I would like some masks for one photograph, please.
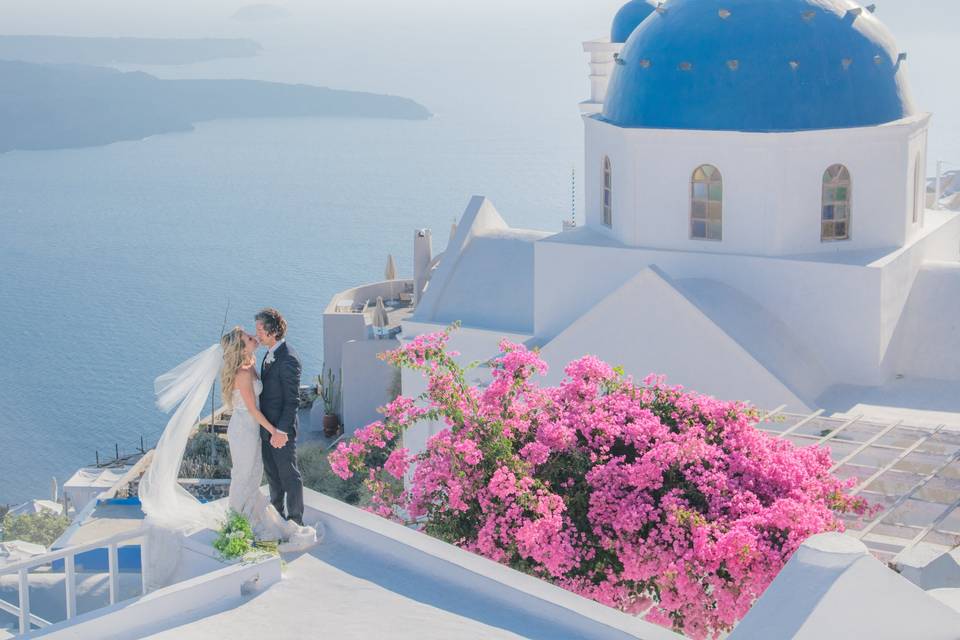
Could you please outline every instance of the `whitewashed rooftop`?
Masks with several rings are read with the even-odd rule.
[[[145,638],[186,640],[216,637],[236,639],[298,639],[320,637],[343,639],[392,638],[442,639],[497,638],[640,640],[679,640],[681,636],[361,510],[308,490],[306,521],[322,521],[326,539],[309,553],[287,557],[283,579],[279,581],[279,563],[275,560],[253,565],[233,565],[75,619],[74,624],[65,628],[51,627],[34,635],[55,639],[96,640]]]

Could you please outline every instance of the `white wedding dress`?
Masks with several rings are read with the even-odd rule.
[[[261,450],[260,426],[247,409],[239,390],[233,390],[233,411],[228,426],[227,435],[232,459],[231,478],[228,502],[230,509],[246,516],[259,540],[287,540],[281,547],[282,551],[295,551],[311,546],[317,542],[317,533],[312,527],[299,525],[282,517],[260,489],[264,471]],[[254,394],[257,399],[262,391],[262,382],[257,378],[254,382]]]

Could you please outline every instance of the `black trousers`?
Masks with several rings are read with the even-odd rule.
[[[303,526],[303,484],[297,461],[295,439],[292,434],[285,446],[279,449],[272,446],[268,440],[261,439],[261,447],[264,469],[269,485],[272,504],[282,516]]]

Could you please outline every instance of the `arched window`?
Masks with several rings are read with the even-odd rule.
[[[690,233],[692,239],[722,240],[722,210],[723,190],[722,177],[720,171],[712,165],[702,165],[694,171],[691,184],[691,196]]]
[[[918,155],[915,162],[914,185],[913,224],[922,221],[922,214],[925,208],[925,204],[926,186],[924,177],[922,173],[922,165],[921,156]]]
[[[837,164],[829,167],[824,173],[822,183],[821,236],[821,241],[846,240],[850,238],[851,206],[851,180],[849,171],[845,166]]]
[[[611,162],[608,156],[604,156],[603,163],[603,223],[605,226],[612,227],[612,169]]]

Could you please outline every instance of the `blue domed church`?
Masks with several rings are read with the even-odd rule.
[[[916,111],[906,78],[906,53],[898,50],[890,31],[875,17],[873,5],[865,7],[850,0],[679,0],[654,4],[641,0],[630,0],[613,19],[610,40],[585,44],[594,54],[594,95],[585,110],[588,190],[587,222],[625,245],[696,251],[782,256],[900,248],[923,232],[928,115]],[[690,197],[690,217],[664,216],[663,211],[676,210]]]
[[[537,347],[551,368],[546,383],[559,382],[565,363],[591,353],[641,378],[652,372],[709,395],[752,402],[758,407],[927,422],[960,421],[960,356],[960,216],[942,209],[927,188],[927,140],[930,117],[913,101],[908,80],[907,58],[872,4],[843,0],[630,0],[611,19],[610,33],[582,45],[589,56],[590,97],[579,105],[584,125],[585,216],[560,232],[512,228],[486,197],[473,197],[443,253],[433,256],[429,230],[418,230],[415,247],[414,310],[404,323],[400,341],[460,321],[451,343],[466,361],[488,361],[503,337]],[[404,373],[403,392],[416,395],[420,378]],[[430,433],[410,434],[412,449]]]

